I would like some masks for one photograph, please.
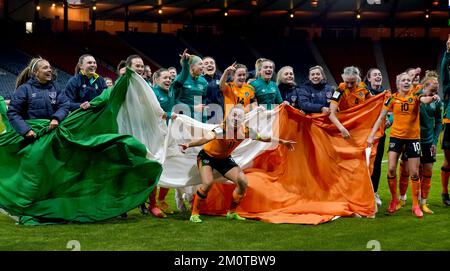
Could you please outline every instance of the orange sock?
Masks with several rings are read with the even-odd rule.
[[[448,186],[450,174],[450,168],[445,167],[441,167],[441,175],[442,193],[444,194],[448,194]]]
[[[164,201],[167,194],[169,190],[169,188],[165,188],[161,187],[159,189],[158,200],[160,201]]]
[[[418,204],[418,199],[420,191],[420,181],[419,177],[415,176],[416,177],[411,177],[411,187],[413,206],[417,206],[419,203]]]
[[[421,199],[427,199],[428,197],[429,192],[431,187],[431,177],[433,176],[424,176],[423,174],[421,182]]]
[[[389,189],[393,200],[396,200],[397,198],[397,181],[396,176],[390,177],[389,176],[387,177],[388,181]]]
[[[197,191],[197,192],[194,197],[194,201],[192,207],[192,215],[199,215],[200,209],[202,202],[206,199],[207,195],[207,193],[201,188],[200,187]]]
[[[244,196],[244,195],[239,194],[234,190],[232,195],[233,199],[231,204],[230,207],[230,212],[235,212],[237,207]]]
[[[402,196],[406,195],[408,187],[409,177],[408,175],[401,174],[400,181],[399,179],[400,196]]]

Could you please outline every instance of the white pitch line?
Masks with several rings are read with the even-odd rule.
[[[387,160],[382,160],[382,163],[386,163],[389,161]],[[436,156],[444,156],[444,154],[436,154]]]

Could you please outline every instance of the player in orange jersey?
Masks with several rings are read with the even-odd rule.
[[[368,98],[372,96],[367,89],[365,85],[361,80],[360,70],[355,66],[345,67],[342,76],[343,81],[334,92],[332,98],[330,105],[330,113],[329,118],[333,123],[339,130],[344,138],[346,139],[350,138],[350,134],[346,128],[342,124],[338,119],[336,115],[338,110],[342,111],[355,106],[359,104],[364,103]]]
[[[256,102],[255,97],[255,90],[253,86],[246,82],[247,76],[247,69],[246,65],[233,63],[232,65],[226,68],[220,80],[219,85],[220,89],[223,93],[224,99],[224,118],[225,120],[229,112],[235,105],[240,104],[244,107],[244,109],[248,112],[250,108],[250,104]],[[227,82],[227,78],[231,76],[233,77],[233,82]]]
[[[391,214],[398,210],[400,205],[397,196],[397,185],[396,172],[399,155],[405,149],[408,159],[408,166],[411,177],[412,185],[412,196],[413,200],[412,211],[415,216],[419,218],[423,217],[423,213],[418,202],[418,198],[420,189],[419,168],[421,151],[420,138],[420,122],[419,111],[420,103],[428,104],[439,99],[438,95],[424,97],[421,93],[411,93],[411,79],[406,72],[397,76],[396,80],[398,92],[387,98],[383,108],[378,119],[374,125],[370,134],[367,140],[369,147],[373,144],[375,134],[384,120],[389,110],[393,112],[394,121],[391,128],[389,149],[388,154],[388,170],[387,177],[392,199],[387,210],[388,214]]]
[[[206,198],[208,193],[214,182],[213,173],[214,168],[225,177],[236,184],[231,205],[227,214],[227,219],[245,220],[236,213],[236,209],[239,203],[244,196],[247,188],[248,183],[246,177],[241,169],[231,157],[231,154],[245,138],[249,138],[264,142],[269,142],[274,141],[284,145],[290,150],[293,150],[296,142],[288,140],[273,138],[258,134],[246,127],[244,122],[245,112],[242,106],[239,105],[230,110],[229,114],[221,127],[217,127],[201,138],[181,145],[183,151],[190,147],[205,145],[202,151],[200,151],[197,158],[198,166],[202,180],[202,184],[195,196],[190,221],[196,223],[202,222],[199,214],[200,206]]]

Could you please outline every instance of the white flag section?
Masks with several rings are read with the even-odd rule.
[[[170,122],[167,143],[166,159],[163,165],[163,172],[158,185],[164,187],[174,188],[200,184],[201,181],[197,165],[197,154],[203,147],[188,148],[185,153],[182,153],[179,144],[188,142],[195,138],[199,138],[202,134],[207,132],[218,126],[213,124],[205,124],[184,115],[179,115],[176,119]],[[238,146],[232,154],[233,160],[242,168],[250,167],[254,158],[266,150],[276,147],[277,143],[269,143],[261,142],[249,139],[246,139]],[[255,110],[247,113],[245,120],[250,128],[264,135],[273,136],[272,128],[277,116],[277,111],[273,110],[269,111]],[[216,171],[215,173],[216,178],[220,176]]]
[[[370,157],[372,149],[373,148],[369,147],[365,149],[366,163],[366,164],[369,169],[370,165]]]
[[[167,132],[167,126],[165,120],[162,118],[164,111],[161,107],[153,90],[140,75],[133,73],[129,83],[128,89],[125,100],[120,109],[117,118],[118,125],[120,134],[128,134],[133,136],[146,146],[148,151],[147,158],[151,160],[155,160],[163,164],[165,157],[165,149],[163,146]]]
[[[197,166],[197,154],[203,147],[201,146],[187,149],[185,153],[181,152],[179,145],[200,137],[205,133],[218,126],[217,124],[204,124],[185,115],[177,115],[176,120],[170,120],[168,128],[162,117],[164,113],[151,87],[146,83],[142,77],[134,73],[130,80],[129,87],[125,101],[120,110],[117,119],[120,133],[132,135],[147,147],[148,151],[147,159],[159,161],[163,166],[163,172],[158,185],[163,187],[178,188],[200,184],[201,180]],[[258,109],[247,113],[245,120],[249,128],[265,136],[277,136],[276,122],[278,110],[266,110]],[[268,143],[245,139],[231,155],[238,165],[244,168],[250,167],[254,158],[265,151],[276,147],[277,143]]]

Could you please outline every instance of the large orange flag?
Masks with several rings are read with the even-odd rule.
[[[366,141],[371,129],[378,117],[383,104],[384,93],[370,99],[365,103],[339,113],[338,117],[343,125],[349,130],[352,138],[347,140],[343,139],[338,129],[329,121],[328,117],[321,114],[313,115],[306,115],[288,105],[281,105],[279,116],[279,132],[280,138],[293,140],[297,142],[294,151],[290,151],[284,146],[279,145],[275,150],[269,150],[256,157],[251,167],[245,170],[249,183],[247,193],[237,210],[241,216],[273,223],[290,223],[317,224],[329,221],[335,217],[358,214],[362,216],[372,216],[375,211],[374,195],[366,160],[365,150],[367,146]],[[201,208],[201,214],[218,215],[224,215],[230,205],[234,184],[215,184],[209,193],[207,199]],[[371,156],[372,165],[375,156],[376,144],[373,145]],[[381,127],[377,135],[377,139],[385,129]]]

